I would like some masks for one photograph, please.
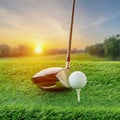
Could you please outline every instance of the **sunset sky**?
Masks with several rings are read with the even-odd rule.
[[[72,0],[0,0],[0,44],[7,44],[12,46],[16,46],[19,44],[36,45],[40,46],[44,48],[66,48],[67,46],[69,35],[70,21],[72,4]],[[75,18],[74,25],[74,29],[72,47],[74,48],[83,49],[87,46],[96,43],[103,42],[105,38],[106,38],[114,34],[116,34],[120,33],[120,0],[76,0]]]

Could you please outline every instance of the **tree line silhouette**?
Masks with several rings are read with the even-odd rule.
[[[9,45],[5,44],[1,44],[0,47],[0,57],[12,57],[27,56],[35,56],[35,54],[34,49],[26,45],[19,45],[16,47],[10,47]],[[47,55],[62,54],[63,54],[67,53],[67,49],[59,49],[55,48],[57,49],[50,49],[44,50],[44,53],[42,54]],[[75,48],[71,50],[72,53],[76,53],[83,52],[82,50],[79,50]]]
[[[22,56],[31,55],[32,53],[31,52],[31,48],[26,45],[20,45],[17,47],[13,47],[13,48],[8,45],[4,44],[1,44],[0,47],[0,57],[15,57]]]
[[[112,60],[120,60],[120,34],[116,34],[118,35],[114,35],[105,39],[103,43],[99,43],[92,45],[86,47],[85,50],[80,50],[76,48],[72,49],[71,52],[72,53],[77,53],[86,52],[92,55],[96,55],[100,57],[106,57]],[[26,45],[19,45],[16,47],[10,47],[10,46],[5,44],[1,44],[0,47],[0,57],[11,57],[28,56],[35,56],[34,49]],[[61,54],[65,54],[67,53],[67,49],[59,49],[55,48],[57,49],[50,49],[44,50],[44,53],[42,54],[47,55]]]
[[[85,51],[92,55],[96,55],[100,57],[106,57],[112,60],[120,60],[120,34],[116,34],[118,35],[114,35],[110,37],[105,39],[103,43],[97,43],[97,44],[86,47]]]

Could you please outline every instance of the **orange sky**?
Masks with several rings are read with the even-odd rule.
[[[6,20],[9,25],[5,28],[0,29],[0,44],[7,44],[11,46],[15,46],[19,44],[26,44],[30,46],[36,46],[40,45],[41,47],[49,49],[50,48],[65,48],[68,46],[69,32],[69,23],[66,23],[64,28],[61,24],[63,23],[60,23],[56,20],[50,17],[47,17],[43,15],[42,18],[37,18],[40,19],[38,22],[29,20],[28,19],[24,19],[19,16],[12,14],[8,11],[3,9],[4,10],[1,10],[3,15],[6,16]],[[83,40],[82,36],[81,36],[74,32],[73,35],[73,40],[72,45],[75,49],[75,47],[83,49],[88,43]],[[33,15],[32,15],[32,16],[36,17]],[[80,41],[81,38],[81,43]],[[70,20],[69,21],[70,23]]]
[[[68,44],[69,35],[70,21],[72,4],[72,0],[19,0],[21,1],[13,0],[7,0],[0,2],[0,44],[7,44],[12,46],[16,46],[20,44],[26,44],[29,46],[38,46],[38,45],[45,49],[56,48],[67,48]],[[113,3],[112,0],[101,2],[103,1],[96,0],[92,0],[95,2],[88,2],[88,0],[76,0],[75,18],[74,25],[72,48],[84,49],[86,46],[104,41],[105,38],[112,35],[117,33],[120,31],[120,27],[118,27],[120,23],[120,14],[119,5],[116,0]]]

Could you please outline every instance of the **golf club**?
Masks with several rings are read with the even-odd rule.
[[[50,91],[59,91],[64,90],[70,88],[68,81],[67,73],[70,68],[70,58],[71,48],[72,38],[73,28],[74,16],[75,4],[76,0],[73,0],[72,12],[71,21],[70,31],[69,40],[68,50],[67,51],[66,66],[65,68],[57,67],[48,68],[41,71],[34,75],[32,78],[33,83],[37,85],[39,88]]]

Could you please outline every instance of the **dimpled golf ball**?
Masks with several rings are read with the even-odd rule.
[[[72,73],[69,77],[69,83],[71,87],[75,89],[79,89],[83,88],[86,84],[87,82],[87,78],[85,74],[84,73],[79,71],[76,71]]]

